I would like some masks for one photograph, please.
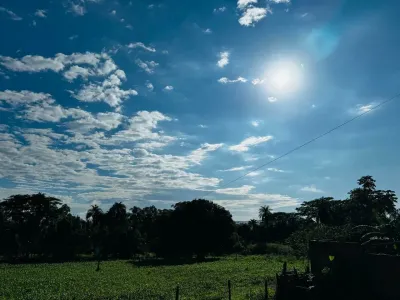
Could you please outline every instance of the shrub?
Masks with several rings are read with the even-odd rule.
[[[293,249],[290,246],[281,244],[273,243],[258,243],[256,244],[252,244],[248,245],[246,249],[243,252],[243,254],[261,255],[265,254],[274,255],[293,255],[294,253]]]
[[[265,248],[266,252],[265,254],[279,255],[283,255],[285,256],[289,255],[293,255],[294,253],[293,249],[290,246],[282,244],[272,243],[267,243]]]

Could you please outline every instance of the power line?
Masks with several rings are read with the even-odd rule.
[[[342,127],[357,119],[381,106],[382,106],[400,96],[400,93],[372,107],[368,110],[352,118],[329,130],[310,140],[296,147],[285,153],[250,171],[240,176],[235,179],[228,182],[218,188],[223,188],[245,177],[251,173],[256,171],[294,152],[321,138]],[[213,190],[206,193],[203,197],[205,197],[215,192],[217,190]]]

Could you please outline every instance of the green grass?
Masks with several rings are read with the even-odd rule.
[[[132,299],[173,299],[175,287],[179,284],[181,299],[227,299],[227,284],[228,278],[232,283],[232,299],[261,299],[265,278],[274,279],[275,273],[280,271],[283,261],[288,261],[288,267],[296,267],[300,270],[304,270],[304,262],[293,259],[275,257],[255,256],[245,257],[224,257],[217,261],[194,264],[167,266],[153,266],[139,267],[127,261],[109,261],[101,263],[101,270],[96,273],[96,262],[80,262],[53,264],[10,265],[4,264],[0,265],[0,299],[110,299],[119,299],[118,296],[130,294]]]

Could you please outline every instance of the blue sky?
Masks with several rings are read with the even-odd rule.
[[[115,201],[123,201],[128,207],[153,205],[168,209],[174,202],[200,198],[212,191],[207,197],[230,210],[235,220],[255,219],[260,205],[269,205],[276,211],[291,211],[303,201],[325,196],[343,199],[360,176],[374,175],[380,188],[398,190],[399,153],[400,141],[397,137],[399,102],[394,101],[371,112],[342,128],[290,155],[227,186],[227,183],[312,138],[349,119],[398,93],[400,40],[397,1],[294,0],[184,1],[145,1],[101,0],[41,1],[4,0],[0,7],[0,198],[19,193],[43,192],[60,197],[70,205],[74,213],[83,215],[91,203],[107,208]]]

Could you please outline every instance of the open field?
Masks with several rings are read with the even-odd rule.
[[[227,299],[227,282],[229,278],[232,283],[232,299],[260,299],[264,288],[264,278],[275,279],[275,273],[281,269],[283,261],[288,261],[288,267],[296,267],[304,270],[304,261],[281,257],[247,256],[245,257],[226,257],[214,261],[197,264],[149,266],[140,266],[129,261],[112,261],[102,262],[100,272],[95,272],[96,262],[79,262],[52,264],[10,265],[4,264],[0,265],[0,299],[103,299],[107,298],[117,299],[121,295],[131,294],[133,299],[173,299],[175,287],[179,284],[181,299]]]

